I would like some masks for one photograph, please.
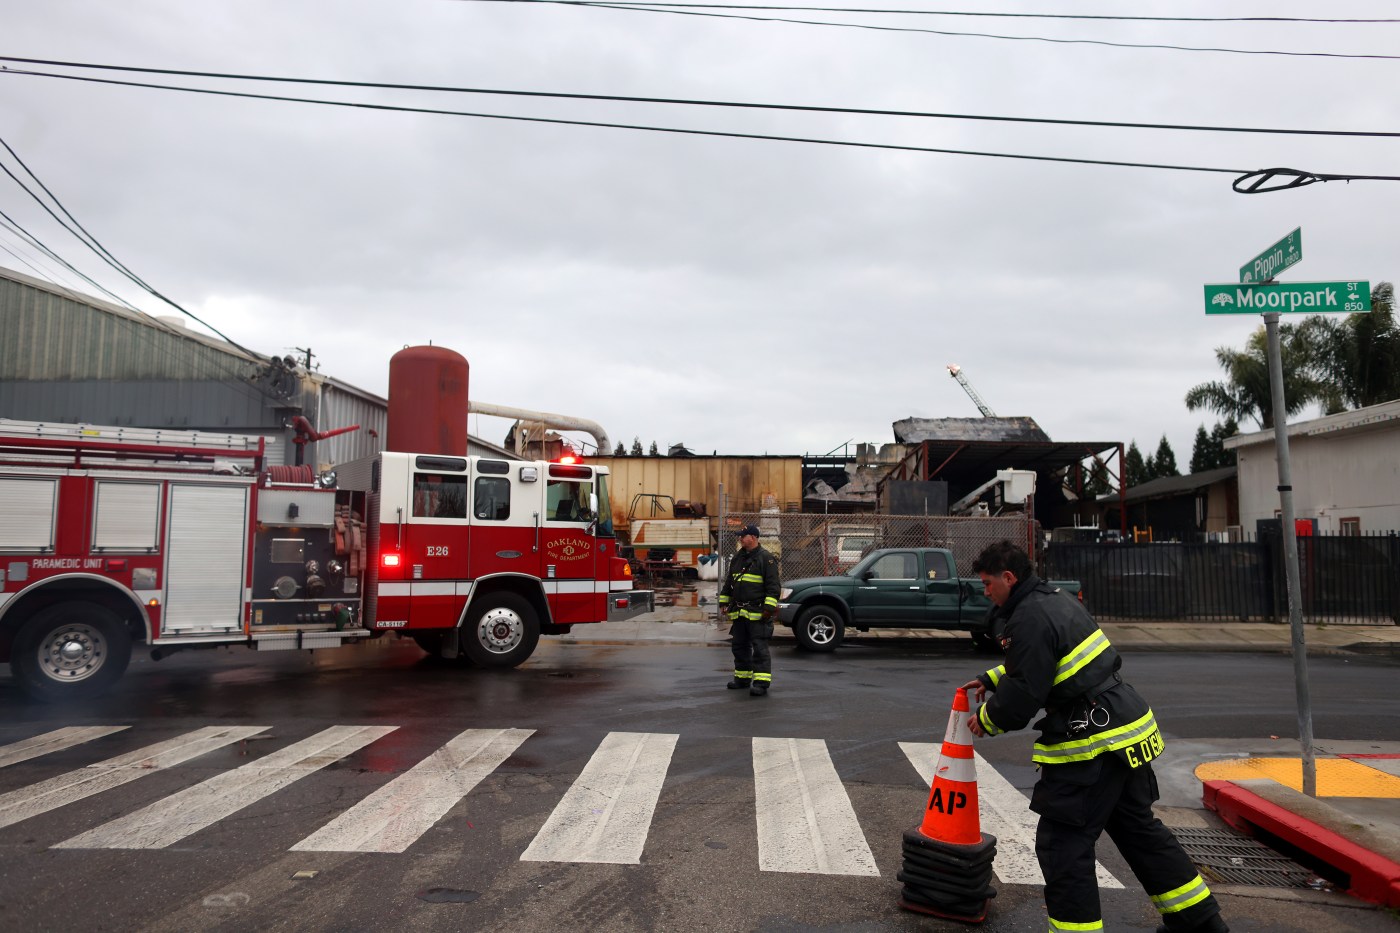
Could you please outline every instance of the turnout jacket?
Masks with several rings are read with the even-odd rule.
[[[776,612],[780,590],[780,579],[777,559],[760,545],[751,551],[740,549],[731,560],[726,578],[718,597],[721,610],[729,612],[734,618],[750,621],[762,621],[765,610]]]
[[[1122,660],[1079,600],[1031,575],[1014,587],[994,622],[1004,623],[1005,663],[978,677],[993,694],[976,714],[987,735],[1022,729],[1042,707],[1047,714],[1034,725],[1041,732],[1033,752],[1033,761],[1040,765],[1062,765],[1089,761],[1105,753],[1115,754],[1134,769],[1159,756],[1165,745],[1149,705],[1118,673]]]

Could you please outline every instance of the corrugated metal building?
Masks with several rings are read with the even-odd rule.
[[[285,427],[294,415],[303,415],[321,432],[358,423],[361,429],[308,445],[306,461],[322,469],[382,450],[387,424],[387,399],[325,375],[307,371],[290,358],[261,356],[184,328],[182,318],[155,318],[0,267],[0,416],[24,420],[215,431],[266,436],[270,463],[295,463],[294,431]],[[470,453],[516,459],[502,448],[470,438]]]

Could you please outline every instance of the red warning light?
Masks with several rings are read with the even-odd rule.
[[[401,556],[396,553],[384,553],[381,558],[383,567],[396,567],[400,566]]]
[[[575,464],[579,462],[579,458],[576,456],[571,454],[567,454],[560,457],[557,462],[564,464]]]

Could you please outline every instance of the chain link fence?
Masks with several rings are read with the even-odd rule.
[[[751,523],[760,529],[760,544],[779,559],[783,581],[801,578],[847,574],[861,558],[875,549],[901,547],[946,547],[954,553],[959,576],[971,576],[971,563],[985,546],[1006,539],[1026,548],[1030,539],[1029,518],[1023,514],[995,517],[908,516],[864,513],[833,515],[782,512],[775,510],[727,512],[721,513],[718,545],[721,558],[721,579],[729,557],[739,548],[737,532]]]

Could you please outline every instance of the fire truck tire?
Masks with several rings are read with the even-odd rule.
[[[515,667],[530,657],[538,643],[540,628],[536,612],[526,599],[513,593],[504,592],[485,597],[479,610],[474,611],[473,620],[460,631],[461,650],[472,662],[481,667]]]
[[[18,631],[11,653],[12,671],[21,688],[36,699],[50,700],[91,697],[102,693],[121,677],[130,660],[131,639],[121,619],[108,608],[91,602],[73,601],[53,605],[37,613]]]
[[[824,652],[834,651],[844,639],[844,621],[839,611],[832,607],[824,605],[809,606],[800,613],[793,625],[794,636],[799,647],[807,651]]]

